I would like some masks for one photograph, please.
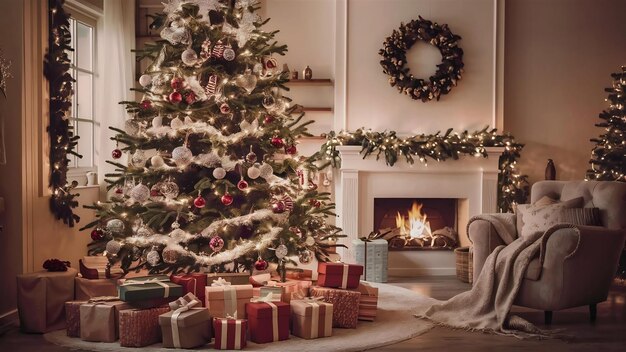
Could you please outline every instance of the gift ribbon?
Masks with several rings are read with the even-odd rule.
[[[221,276],[210,285],[213,287],[222,287],[224,294],[224,303],[225,309],[224,313],[234,315],[232,316],[237,317],[238,310],[237,307],[237,292],[236,288],[231,286],[231,283],[225,280]]]
[[[319,327],[320,307],[320,303],[323,299],[323,297],[305,297],[303,300],[304,302],[312,307],[312,313],[311,334],[311,338],[319,338]],[[329,330],[332,323],[332,316],[326,312],[325,319],[325,336],[329,336]]]
[[[152,284],[153,283],[157,284],[163,287],[164,289],[164,294],[163,298],[168,298],[170,294],[170,286],[163,282],[163,281],[167,281],[169,280],[165,279],[151,278],[153,279],[143,280],[136,280],[130,279],[125,281],[121,286],[136,285]]]
[[[181,348],[181,344],[179,332],[178,321],[180,314],[189,310],[200,303],[197,299],[192,299],[192,300],[184,303],[172,313],[171,320],[171,326],[172,332],[173,344],[175,348]]]
[[[347,288],[348,274],[349,269],[349,265],[347,264],[343,264],[343,265],[342,284],[341,284],[340,288],[345,289]]]
[[[257,297],[253,297],[251,300],[252,303],[265,303],[269,305],[272,309],[272,323],[273,341],[279,341],[278,326],[278,308],[272,301],[272,293],[270,293],[265,296]]]

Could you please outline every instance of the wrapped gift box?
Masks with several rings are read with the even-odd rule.
[[[359,287],[355,290],[361,293],[359,304],[359,308],[358,319],[365,321],[374,321],[377,312],[378,294],[378,288],[370,285],[365,282],[360,282]]]
[[[215,332],[215,337],[214,348],[220,350],[238,350],[246,348],[247,339],[248,321],[244,319],[218,318],[214,318],[213,323],[213,329]]]
[[[258,288],[254,288],[253,296],[256,297],[264,297],[270,294],[270,298],[272,302],[278,302],[283,301],[284,291],[284,287],[272,286],[265,286]],[[258,290],[258,294],[256,294],[257,289]]]
[[[161,341],[161,331],[159,327],[159,316],[170,311],[168,306],[155,308],[145,309],[132,309],[122,310],[119,315],[119,339],[121,347],[144,347]]]
[[[298,298],[303,298],[308,296],[308,292],[310,287],[312,286],[312,282],[307,280],[287,280],[286,282],[274,281],[273,280],[268,282],[264,288],[269,291],[269,287],[277,287],[281,289],[281,301],[289,304],[293,297]],[[265,296],[264,291],[262,287],[260,294],[260,296]]]
[[[119,266],[115,266],[110,268],[108,274],[106,269],[109,264],[107,256],[86,256],[79,260],[79,266],[80,272],[82,277],[86,279],[104,279],[114,277],[118,277],[123,275],[123,271]]]
[[[332,327],[333,305],[316,299],[305,299],[301,300],[291,300],[291,312],[292,334],[299,337],[307,339],[313,339],[323,337],[328,337],[332,335]]]
[[[168,312],[159,316],[159,324],[161,327],[163,342],[163,347],[170,348],[193,348],[205,345],[211,340],[211,318],[208,310],[200,306],[200,308],[191,308],[189,309],[184,306],[173,311]]]
[[[88,301],[80,300],[81,301],[76,300],[77,301],[71,301],[65,302],[66,329],[66,333],[68,337],[80,337],[80,306]]]
[[[209,310],[212,317],[218,317],[222,318],[227,317],[233,317],[239,319],[245,318],[245,305],[252,297],[252,285],[248,284],[244,285],[227,285],[229,284],[217,285],[214,281],[213,286],[207,286],[205,289],[205,305]]]
[[[205,292],[205,288],[207,285],[207,278],[206,274],[202,273],[189,273],[191,274],[171,275],[169,280],[174,283],[182,286],[183,290],[183,294],[192,293],[199,299],[202,305],[204,305]]]
[[[95,297],[108,296],[117,296],[118,294],[116,280],[114,279],[87,279],[79,277],[75,277],[75,300],[88,300]]]
[[[360,278],[363,272],[363,266],[361,265],[340,263],[320,262],[318,266],[318,280],[317,284],[324,287],[348,289],[353,289],[358,287]]]
[[[333,305],[333,327],[342,328],[356,328],[358,317],[359,302],[361,293],[357,291],[337,289],[316,286],[312,286],[310,290],[311,297],[322,297],[324,301]]]
[[[207,280],[205,285],[210,286],[212,283],[220,278],[222,278],[226,281],[231,283],[231,285],[244,285],[249,284],[250,272],[244,272],[242,273],[210,273],[206,274]]]
[[[253,285],[254,287],[258,287],[265,286],[271,279],[271,274],[269,273],[263,273],[259,274],[253,275],[249,277],[249,284]]]
[[[246,304],[245,308],[248,319],[250,340],[256,343],[267,343],[277,341],[285,340],[289,338],[290,313],[290,305],[283,302],[251,302]]]
[[[363,280],[374,282],[387,282],[388,260],[388,242],[384,239],[377,239],[366,241],[359,239],[354,239],[352,243],[355,255],[355,259],[357,263],[363,265],[364,269]]]
[[[65,315],[64,304],[68,301],[74,300],[74,279],[78,272],[73,267],[64,272],[52,272],[42,271],[17,275],[17,304],[21,330],[30,333],[44,333],[65,328]]]
[[[132,308],[127,303],[112,297],[104,297],[102,298],[95,298],[80,306],[80,336],[82,340],[94,342],[113,342],[117,340],[119,335],[119,331],[118,318],[123,310]]]
[[[183,295],[183,290],[182,286],[169,281],[169,277],[162,275],[158,276],[139,277],[131,279],[120,280],[120,285],[118,286],[119,296],[122,301],[139,301],[157,298],[176,298]]]
[[[313,276],[313,271],[308,269],[288,268],[287,267],[286,274],[286,279],[299,280],[307,280],[311,281]]]

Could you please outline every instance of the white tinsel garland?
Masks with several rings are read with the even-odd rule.
[[[260,209],[248,214],[232,218],[215,221],[203,230],[200,234],[204,237],[209,237],[218,233],[224,226],[243,226],[245,225],[250,226],[255,221],[261,221],[269,219],[273,219],[279,223],[286,221],[288,214],[284,213],[278,215],[269,209]]]

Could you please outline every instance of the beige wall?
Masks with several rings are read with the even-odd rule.
[[[543,179],[547,159],[552,157],[557,167],[557,178],[563,180],[583,179],[587,169],[592,144],[588,139],[598,136],[602,131],[593,124],[600,121],[598,115],[606,106],[604,88],[611,85],[610,73],[619,71],[620,65],[626,64],[626,22],[623,17],[626,12],[626,0],[506,0],[504,120],[505,129],[526,145],[521,158],[520,169],[529,175],[532,182]]]

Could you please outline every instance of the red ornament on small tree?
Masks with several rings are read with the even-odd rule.
[[[263,258],[258,258],[258,259],[254,264],[256,270],[261,271],[266,270],[268,267],[268,262],[262,259]]]
[[[232,204],[233,203],[233,199],[232,195],[230,195],[227,191],[221,198],[221,202],[226,206],[228,206]]]
[[[118,159],[121,158],[122,154],[122,151],[119,149],[114,149],[111,154],[114,159]]]
[[[285,152],[290,155],[295,155],[297,153],[297,149],[295,145],[290,145],[292,146],[285,147]]]
[[[284,146],[284,142],[283,139],[277,136],[274,136],[271,140],[270,142],[274,147],[279,148],[283,147]]]
[[[189,91],[185,96],[185,102],[189,105],[194,104],[196,100],[196,96],[194,92],[193,91]]]
[[[171,87],[175,90],[179,90],[182,89],[183,85],[183,80],[184,79],[175,77],[175,78],[172,79],[170,83]]]
[[[198,195],[198,197],[194,199],[194,206],[197,208],[202,208],[206,206],[206,200],[200,195]]]
[[[142,102],[141,100],[140,106],[142,109],[147,110],[151,108],[152,106],[152,104],[150,100],[143,100]]]
[[[90,234],[93,241],[97,241],[102,239],[105,235],[101,228],[96,228],[90,232],[92,233]]]
[[[169,101],[172,103],[176,104],[181,102],[182,100],[182,96],[180,92],[174,91],[176,92],[172,92],[169,96]]]

